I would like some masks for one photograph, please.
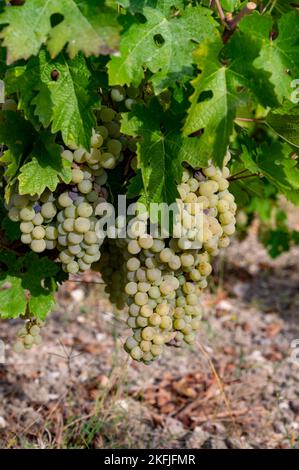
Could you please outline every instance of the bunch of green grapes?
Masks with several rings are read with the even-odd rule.
[[[98,177],[99,183],[101,185],[106,183],[105,176],[103,169],[108,170],[114,169],[117,164],[123,160],[123,148],[126,141],[125,137],[120,132],[120,114],[116,112],[113,108],[106,106],[102,106],[101,110],[98,113],[98,125],[92,132],[90,147],[91,146],[89,153],[84,148],[79,148],[75,145],[73,145],[73,156],[70,151],[69,156],[79,165],[87,165],[94,174],[94,175]]]
[[[124,110],[130,111],[136,102],[140,101],[140,96],[141,92],[139,88],[136,88],[131,86],[129,87],[116,86],[111,89],[110,96],[114,107],[118,106],[119,110]]]
[[[8,215],[11,220],[20,222],[21,238],[22,243],[29,245],[32,250],[38,253],[40,253],[48,249],[53,249],[51,242],[47,247],[46,226],[52,223],[57,213],[57,209],[54,203],[54,197],[50,192],[46,191],[39,198],[36,196],[13,194],[10,201]]]
[[[149,363],[162,353],[164,344],[174,340],[178,343],[193,344],[196,338],[195,333],[200,327],[202,308],[200,300],[203,289],[207,287],[207,278],[212,273],[211,257],[217,255],[220,248],[227,247],[235,230],[235,221],[236,206],[233,195],[228,192],[229,169],[225,165],[222,170],[212,165],[196,172],[186,169],[183,174],[182,183],[178,188],[181,197],[177,202],[179,218],[174,227],[174,236],[167,239],[154,238],[147,234],[147,219],[135,220],[135,227],[131,226],[131,237],[128,241],[127,249],[129,257],[127,263],[127,275],[128,281],[125,290],[128,295],[129,318],[127,323],[133,330],[133,335],[125,342],[125,349],[129,352],[133,359]]]
[[[127,282],[125,290],[128,296],[129,315],[127,324],[133,331],[133,335],[126,340],[125,347],[133,359],[149,363],[162,354],[165,344],[169,343],[174,337],[173,328],[173,314],[175,306],[176,293],[180,285],[176,269],[171,268],[160,260],[160,256],[165,248],[165,241],[160,238],[154,238],[150,235],[142,234],[128,240],[127,249]]]
[[[11,220],[20,222],[21,236],[21,241],[37,253],[41,253],[47,250],[57,250],[59,254],[58,258],[62,263],[64,270],[72,274],[85,271],[94,263],[98,261],[101,254],[100,250],[103,240],[98,238],[95,232],[97,219],[95,215],[95,210],[98,204],[104,201],[107,196],[105,185],[108,177],[106,170],[112,169],[122,158],[122,144],[119,139],[120,133],[119,123],[113,119],[116,115],[115,111],[107,107],[101,109],[99,125],[93,132],[91,139],[91,148],[90,153],[81,148],[63,149],[61,157],[71,162],[72,166],[72,179],[68,187],[63,184],[59,185],[54,194],[47,190],[40,196],[21,195],[17,192],[12,196],[8,206],[8,215]]]
[[[16,353],[20,353],[27,349],[31,349],[35,345],[40,345],[42,342],[42,338],[40,334],[42,326],[43,326],[43,322],[38,319],[31,318],[26,321],[25,324],[18,333],[18,338],[16,342],[13,347],[13,349]]]
[[[195,333],[200,329],[202,312],[201,297],[202,290],[196,283],[192,282],[186,281],[185,276],[181,276],[181,280],[180,287],[176,293],[176,301],[173,316],[173,329],[175,332],[175,339],[177,344],[185,343],[191,345],[195,342],[196,338]]]
[[[55,250],[59,252],[58,257],[62,264],[65,271],[71,274],[82,272],[90,268],[91,264],[98,261],[100,257],[100,248],[103,240],[96,235],[96,226],[97,220],[95,213],[97,205],[106,199],[102,196],[104,188],[98,184],[106,179],[106,172],[102,168],[101,175],[97,169],[96,174],[87,166],[78,167],[76,163],[72,170],[72,180],[67,190],[63,184],[64,192],[58,187],[54,194],[47,190],[39,197],[15,194],[11,198],[8,215],[11,220],[19,221],[22,234],[21,239],[22,243],[28,244],[34,252],[41,253],[47,250]],[[71,152],[67,150],[62,153],[63,158],[70,157]]]
[[[235,231],[236,220],[235,218],[237,207],[234,200],[234,196],[228,191],[229,183],[228,179],[230,174],[228,167],[224,166],[222,170],[213,165],[194,172],[186,169],[183,173],[182,183],[177,187],[181,198],[178,202],[180,221],[174,228],[174,235],[178,236],[177,242],[178,246],[181,250],[196,248],[206,252],[213,256],[218,254],[220,248],[226,248],[230,242],[230,237]],[[224,162],[229,162],[229,154]],[[183,237],[181,234],[180,230],[183,229]]]
[[[96,201],[89,202],[88,195],[79,192],[65,192],[60,195],[58,199],[58,203],[61,208],[57,216],[57,226],[51,230],[51,236],[57,240],[57,248],[59,251],[59,258],[65,271],[71,274],[76,274],[90,269],[91,265],[99,260],[101,255],[100,248],[103,242],[103,238],[99,238],[96,232],[97,219],[95,216],[95,208],[102,198],[98,197]]]
[[[70,149],[62,149],[62,158],[72,163],[72,179],[69,185],[60,184],[54,194],[47,190],[40,196],[33,195],[20,195],[17,188],[8,205],[8,215],[11,220],[20,222],[21,236],[21,241],[37,253],[41,253],[47,250],[57,250],[59,254],[58,259],[63,263],[63,269],[72,274],[86,270],[100,258],[100,248],[103,241],[96,236],[95,229],[97,220],[95,216],[95,208],[102,201],[107,198],[108,192],[105,186],[108,177],[107,170],[113,169],[123,158],[123,148],[126,144],[126,138],[120,132],[120,114],[110,106],[103,105],[97,113],[97,126],[92,132],[89,151],[70,143]],[[3,109],[16,110],[16,103],[9,99],[2,107]]]

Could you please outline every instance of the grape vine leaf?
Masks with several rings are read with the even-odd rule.
[[[0,275],[0,318],[16,318],[25,313],[27,303],[26,301],[24,289],[22,287],[22,281],[20,278],[8,275],[5,276],[5,280],[1,279],[3,275]],[[1,252],[0,254],[0,264],[1,262]]]
[[[9,219],[7,210],[5,207],[5,202],[4,198],[0,195],[0,241],[4,242],[4,239],[10,242],[17,241],[15,240],[20,240],[21,235],[20,224],[19,222],[14,222]]]
[[[121,37],[120,56],[114,56],[108,65],[109,77],[109,84],[114,85],[132,84],[138,87],[144,76],[145,66],[153,73],[152,82],[157,93],[176,82],[182,82],[193,76],[193,62],[192,52],[199,43],[208,37],[212,38],[216,33],[218,25],[211,15],[211,10],[199,6],[193,7],[189,5],[184,9],[182,0],[158,0],[148,2],[142,9],[142,17],[127,14],[123,19],[124,32]]]
[[[5,236],[9,242],[13,242],[19,240],[20,240],[22,234],[20,228],[20,223],[11,221],[7,215],[7,211],[1,221],[1,223],[0,228],[4,230],[5,234]]]
[[[191,99],[191,105],[185,126],[185,133],[189,134],[198,131],[204,132],[201,138],[201,150],[221,166],[233,127],[233,121],[237,107],[247,103],[253,99],[256,104],[262,104],[265,108],[279,106],[279,99],[269,71],[255,66],[264,48],[268,43],[273,21],[269,15],[263,16],[256,12],[241,21],[238,29],[231,38],[229,42],[223,49],[220,38],[212,43],[201,44],[195,54],[201,74],[192,82],[195,91]]]
[[[20,194],[40,195],[47,187],[53,192],[54,192],[59,182],[69,183],[71,179],[71,163],[61,157],[61,149],[59,145],[55,143],[52,135],[46,132],[40,135],[40,139],[36,143],[32,151],[28,157],[29,161],[22,166],[18,177]]]
[[[38,56],[30,59],[26,65],[13,67],[8,70],[5,80],[7,93],[17,93],[20,98],[18,105],[38,131],[41,124],[46,128],[51,125],[52,133],[61,132],[66,145],[74,142],[79,146],[89,149],[92,130],[95,124],[95,117],[92,109],[100,104],[95,90],[92,86],[92,77],[84,57],[80,53],[75,59],[68,59],[62,54],[52,61],[46,50],[42,49]],[[55,80],[51,77],[54,70]]]
[[[184,161],[194,168],[198,168],[207,164],[198,151],[199,138],[195,137],[182,137],[180,130],[182,116],[174,116],[164,111],[160,104],[154,99],[146,109],[144,106],[135,105],[132,112],[123,114],[121,131],[128,135],[139,137],[137,158],[138,156],[138,166],[141,170],[143,185],[143,195],[147,204],[153,202],[157,203],[162,202],[170,203],[174,202],[177,196],[177,185],[181,180],[183,167],[182,166]],[[135,192],[138,187],[138,179],[135,179],[133,188]]]
[[[233,11],[240,6],[240,0],[222,0],[221,5],[223,9],[223,10],[231,12],[235,12]]]
[[[257,148],[254,144],[250,149],[245,146],[242,146],[242,150],[241,159],[247,169],[252,172],[257,172],[263,175],[273,186],[293,200],[295,200],[298,193],[299,185],[299,169],[297,161],[291,158],[292,150],[290,146],[286,144],[277,141],[270,144],[264,143]]]
[[[286,13],[295,8],[299,8],[299,4],[298,0],[277,0],[274,4],[274,11],[276,11],[280,14],[282,15],[282,14]]]
[[[32,100],[32,104],[36,106],[35,113],[46,129],[51,123],[51,129],[53,133],[61,132],[65,144],[68,145],[74,142],[88,150],[90,149],[90,141],[92,130],[96,123],[95,117],[92,108],[97,106],[99,102],[97,95],[91,87],[91,75],[86,63],[85,59],[81,54],[72,60],[68,60],[61,54],[55,60],[51,60],[44,49],[39,55],[38,59],[32,59],[36,63],[38,60],[39,78],[35,86],[37,93],[36,97]],[[51,74],[53,70],[59,73],[56,81],[51,78]]]
[[[258,177],[250,178],[250,185],[246,179],[233,181],[230,184],[230,191],[234,196],[238,205],[243,206],[248,206],[253,197],[256,197],[262,200],[265,196],[263,185],[262,186]]]
[[[276,111],[268,114],[265,120],[269,127],[273,130],[283,139],[289,143],[294,146],[299,147],[299,108],[295,108],[292,110],[290,110],[288,114],[282,114]]]
[[[294,12],[287,14],[284,18],[279,20],[279,34],[277,39],[273,40],[269,39],[273,21],[269,15],[262,16],[257,12],[241,20],[238,30],[223,49],[220,38],[217,41],[202,43],[194,54],[197,59],[198,67],[201,72],[192,83],[195,91],[191,99],[191,103],[184,129],[185,134],[189,135],[195,132],[202,132],[199,151],[205,156],[214,160],[218,165],[222,163],[233,127],[233,121],[237,107],[247,104],[250,98],[266,107],[278,106],[283,97],[290,97],[293,92],[291,85],[292,79],[299,71],[298,47],[299,41],[298,15]],[[288,28],[292,31],[289,36],[287,32]],[[279,72],[275,71],[276,65]],[[290,75],[285,71],[291,71]]]
[[[43,320],[54,305],[54,294],[57,288],[55,280],[59,273],[60,269],[59,265],[50,260],[46,257],[41,257],[34,253],[29,253],[23,256],[17,257],[13,252],[2,251],[0,254],[0,318],[16,318],[26,313],[27,303],[31,313],[35,316]]]
[[[37,55],[42,45],[46,44],[52,58],[57,56],[65,46],[70,57],[75,57],[80,50],[87,56],[113,53],[117,49],[119,38],[120,27],[117,21],[116,10],[107,6],[104,0],[90,0],[86,1],[78,0],[27,0],[23,6],[7,6],[5,10],[0,16],[0,24],[6,25],[1,31],[0,36],[3,40],[3,46],[7,48],[7,63],[10,64],[21,59],[27,59],[33,55]]]
[[[270,73],[270,79],[275,88],[276,93],[280,102],[286,99],[291,101],[293,92],[292,81],[298,79],[299,75],[299,56],[298,52],[299,46],[299,12],[293,11],[282,16],[278,21],[278,35],[276,39],[269,38],[269,36],[265,36],[264,40],[264,44],[261,50],[260,55],[254,62],[255,66]]]
[[[221,59],[228,63],[230,71],[235,73],[241,86],[245,87],[251,94],[252,98],[266,108],[269,107],[277,107],[279,104],[273,85],[269,79],[270,75],[269,72],[255,67],[254,64],[256,59],[258,59],[262,49],[271,32],[272,24],[272,18],[268,15],[260,15],[257,11],[252,14],[244,17],[240,23],[238,29],[232,36],[230,40],[222,52]]]
[[[233,129],[233,123],[235,116],[237,107],[242,105],[247,95],[244,93],[243,82],[240,77],[240,74],[236,73],[225,64],[220,63],[218,57],[222,49],[222,42],[220,36],[217,41],[211,42],[206,42],[200,45],[194,54],[197,61],[198,67],[202,72],[191,82],[194,88],[194,92],[190,99],[191,103],[184,127],[184,135],[190,135],[196,133],[202,134],[199,139],[198,150],[199,154],[206,160],[212,160],[221,167],[229,143],[229,139]]]
[[[18,109],[23,111],[26,118],[30,121],[34,128],[38,131],[41,126],[37,116],[34,115],[35,108],[32,101],[36,94],[35,89],[36,84],[39,80],[39,76],[40,72],[35,59],[30,59],[26,65],[20,65],[8,68],[5,75],[5,84],[6,92],[8,96],[15,94],[18,96]]]
[[[132,199],[137,197],[142,194],[143,194],[143,182],[141,170],[138,169],[136,173],[130,180],[128,186],[126,195],[128,199]]]
[[[262,241],[268,252],[270,256],[274,259],[281,255],[284,252],[288,252],[291,246],[291,237],[290,233],[286,230],[269,230],[262,236]]]
[[[35,135],[34,130],[28,121],[25,120],[19,112],[5,111],[2,114],[2,118],[0,121],[0,143],[7,146],[9,148],[0,158],[0,163],[6,166],[5,177],[8,183],[15,178],[18,169],[21,163],[22,158],[26,149],[30,148],[31,141],[34,141]]]

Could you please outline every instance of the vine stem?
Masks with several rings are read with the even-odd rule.
[[[223,25],[224,25],[226,29],[228,25],[227,24],[225,15],[222,7],[221,4],[220,0],[214,0],[213,3],[216,7],[221,21]]]
[[[262,119],[254,118],[250,118],[236,117],[235,120],[246,122],[251,122],[262,123],[265,121]]]
[[[244,17],[250,14],[257,8],[257,4],[253,2],[248,2],[243,9],[239,12],[235,18],[230,19],[226,18],[226,23],[228,26],[227,30],[224,32],[223,37],[223,42],[226,43],[234,32],[238,24],[243,18]]]
[[[272,2],[272,0],[269,0],[268,2],[262,11],[262,15],[266,13],[267,9],[268,9]]]
[[[277,0],[273,0],[273,2],[271,6],[270,5],[269,13],[271,14],[277,3]]]
[[[243,170],[242,170],[230,176],[230,178],[235,178],[235,177],[240,175],[250,170],[245,169]]]
[[[254,177],[260,177],[260,174],[258,173],[253,173],[253,174],[234,177],[232,177],[228,179],[230,182],[240,180],[246,179]]]
[[[242,19],[245,16],[252,13],[257,7],[257,4],[253,2],[248,2],[245,6],[238,14],[235,18],[234,17],[230,23],[230,25],[231,29],[235,29],[237,25]]]
[[[64,282],[72,282],[80,284],[89,285],[87,284],[94,285],[102,285],[106,284],[104,282],[92,281],[77,280],[73,279],[68,279]]]

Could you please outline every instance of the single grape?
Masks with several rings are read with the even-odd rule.
[[[102,108],[101,112],[100,113],[101,120],[106,123],[112,121],[116,114],[114,110],[110,108]]]
[[[33,208],[27,207],[25,207],[21,209],[19,214],[22,221],[28,222],[33,220],[35,216],[35,212]]]
[[[89,231],[90,227],[90,221],[86,218],[80,217],[76,219],[74,223],[74,228],[77,233],[82,234],[83,234]]]
[[[37,239],[32,241],[30,245],[31,248],[33,252],[39,253],[43,252],[46,248],[46,244],[45,240],[41,240]]]
[[[112,100],[116,102],[120,102],[124,100],[126,96],[126,93],[123,87],[119,86],[115,87],[111,90],[111,96]]]
[[[41,226],[37,226],[35,227],[34,227],[31,233],[32,237],[33,238],[37,240],[41,240],[46,236],[46,232],[44,228]]]

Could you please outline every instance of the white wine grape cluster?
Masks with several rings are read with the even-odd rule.
[[[132,335],[126,340],[125,347],[133,359],[149,364],[161,354],[166,344],[193,344],[196,338],[196,332],[200,327],[200,321],[202,313],[201,298],[202,291],[207,285],[207,278],[212,273],[211,257],[217,255],[220,249],[229,246],[230,236],[234,233],[236,206],[233,195],[228,190],[229,169],[225,165],[222,170],[211,165],[209,167],[196,171],[184,170],[182,181],[178,188],[180,198],[177,202],[179,218],[174,227],[173,237],[167,238],[152,236],[147,233],[148,223],[148,214],[139,214],[128,226],[127,250],[124,254],[121,272],[126,271],[127,281],[125,288],[129,315],[127,323],[132,330]],[[109,260],[109,256],[102,260],[102,273]],[[113,286],[112,277],[109,281]],[[225,164],[230,159],[228,155]]]
[[[31,349],[33,346],[42,344],[42,338],[40,334],[43,323],[42,321],[38,319],[30,318],[20,330],[18,333],[17,340],[13,347],[13,350],[18,353],[22,352],[26,349]]]
[[[101,194],[102,188],[95,183],[95,177],[89,167],[73,168],[72,185],[59,194],[60,188],[57,193],[52,194],[47,190],[39,197],[15,194],[11,200],[8,214],[11,220],[20,221],[21,237],[22,243],[27,244],[35,253],[41,253],[47,250],[57,250],[58,258],[61,262],[64,270],[69,273],[74,274],[87,270],[93,262],[98,261],[100,254],[100,247],[103,241],[97,237],[95,230],[97,220],[95,216],[95,210],[99,202],[105,200]]]
[[[194,344],[196,332],[200,328],[202,311],[201,300],[202,290],[207,287],[207,279],[212,271],[211,258],[229,245],[231,236],[235,230],[237,208],[233,196],[229,191],[229,170],[227,166],[230,156],[226,157],[222,170],[213,165],[198,170],[184,169],[181,183],[178,187],[177,212],[171,236],[165,238],[157,233],[151,236],[148,232],[150,221],[147,213],[141,213],[127,221],[127,238],[99,238],[96,232],[96,225],[99,219],[95,208],[109,196],[106,187],[108,176],[107,171],[112,170],[129,152],[131,168],[136,172],[136,143],[120,132],[120,113],[131,109],[134,103],[142,102],[140,91],[132,87],[119,87],[112,88],[104,100],[106,104],[97,113],[98,126],[93,130],[89,151],[71,144],[68,149],[62,149],[62,157],[72,164],[72,179],[69,185],[61,183],[53,194],[48,189],[40,196],[14,194],[8,206],[9,216],[13,221],[20,221],[21,241],[37,253],[53,249],[65,272],[72,274],[84,272],[91,267],[101,273],[111,301],[119,310],[128,305],[128,326],[132,329],[132,333],[125,343],[125,349],[133,359],[149,364],[161,355],[166,345]],[[21,332],[15,349],[28,348],[34,332],[39,325],[28,325]]]
[[[140,101],[140,89],[131,86],[125,88],[121,86],[116,86],[112,88],[110,95],[113,103],[114,103],[114,107],[118,106],[120,110],[123,108],[130,111],[135,103]]]
[[[108,178],[107,171],[114,169],[123,158],[123,151],[126,147],[127,138],[120,134],[120,115],[117,110],[113,109],[119,107],[112,104],[113,108],[103,105],[97,113],[97,126],[92,132],[89,151],[78,147],[74,144],[70,144],[68,149],[62,148],[61,157],[71,163],[72,177],[68,185],[60,183],[54,193],[47,189],[40,195],[19,194],[16,186],[7,207],[8,215],[11,220],[20,223],[21,237],[21,242],[36,253],[53,252],[52,256],[61,262],[63,270],[70,274],[82,273],[98,262],[101,256],[101,249],[104,239],[99,237],[96,233],[96,224],[99,218],[95,214],[98,204],[107,200],[108,192],[105,186]],[[29,320],[19,333],[14,349],[18,352],[29,349],[35,344],[40,344],[40,337],[38,333],[40,326],[37,320]],[[16,111],[17,105],[14,100],[6,100],[1,110]],[[122,302],[115,297],[115,301],[123,309],[124,299]],[[113,280],[117,277],[121,281],[120,273],[114,273]],[[123,288],[121,295],[125,296]]]
[[[69,185],[60,184],[54,194],[46,189],[41,196],[35,196],[14,194],[11,198],[8,208],[8,215],[11,220],[20,222],[21,236],[22,243],[28,245],[35,253],[41,253],[47,250],[57,250],[58,258],[66,272],[74,274],[88,270],[94,262],[99,261],[101,254],[100,248],[104,240],[96,235],[96,227],[97,219],[95,215],[95,210],[98,204],[106,200],[108,194],[105,184],[108,178],[106,170],[113,169],[123,157],[122,149],[125,141],[124,137],[120,138],[120,131],[119,116],[114,109],[103,106],[98,117],[98,126],[93,131],[91,139],[91,148],[89,152],[73,145],[71,149],[62,149],[62,157],[72,163],[72,179]]]
[[[173,324],[173,315],[177,290],[180,286],[180,282],[174,270],[161,260],[161,254],[165,248],[165,241],[146,234],[130,239],[127,246],[128,253],[126,265],[127,271],[127,283],[125,290],[128,295],[129,314],[128,325],[133,331],[133,335],[126,340],[125,349],[129,352],[133,359],[149,363],[162,354],[165,344],[174,339]]]

